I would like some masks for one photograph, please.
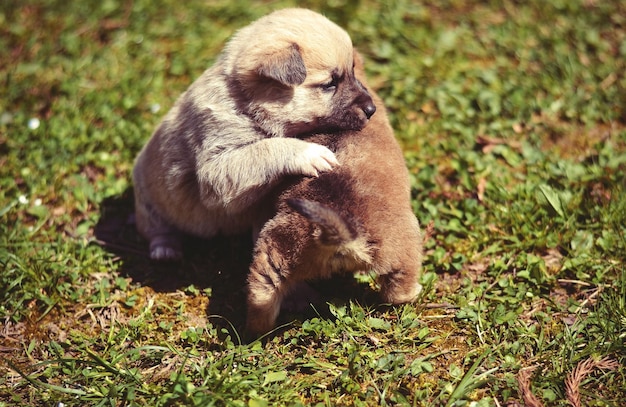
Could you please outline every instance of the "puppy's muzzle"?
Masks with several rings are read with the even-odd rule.
[[[356,103],[362,110],[367,118],[370,119],[376,111],[376,107],[369,93],[365,87],[361,82],[357,80],[356,82],[359,89],[360,93],[356,101]]]
[[[372,116],[376,111],[376,106],[372,103],[374,102],[371,102],[362,107],[362,109],[368,119],[370,119]]]

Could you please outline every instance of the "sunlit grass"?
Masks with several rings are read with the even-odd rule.
[[[619,1],[488,2],[467,0],[438,2],[309,1],[297,4],[321,11],[348,30],[365,60],[370,83],[382,95],[411,172],[413,207],[423,225],[432,225],[423,272],[424,293],[418,304],[392,307],[376,302],[368,276],[318,285],[330,305],[318,305],[305,314],[283,314],[280,327],[262,343],[242,343],[246,269],[252,247],[247,237],[188,242],[184,263],[162,267],[147,260],[145,242],[133,231],[130,171],[134,157],[181,91],[210,64],[234,30],[276,8],[296,4],[292,2],[81,2],[8,0],[0,4],[0,178],[0,366],[0,405],[223,405],[246,406],[293,405],[500,405],[525,400],[531,392],[543,405],[568,406],[566,380],[579,367],[607,358],[615,369],[593,370],[578,385],[584,406],[620,406],[626,398],[626,268],[626,62],[626,7]]]

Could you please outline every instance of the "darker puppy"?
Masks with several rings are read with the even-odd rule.
[[[286,185],[275,201],[276,214],[262,228],[257,241],[248,279],[249,286],[247,320],[247,332],[253,335],[263,334],[273,328],[283,299],[298,282],[329,277],[333,273],[362,271],[373,269],[378,275],[383,300],[394,304],[410,302],[416,299],[422,288],[418,281],[421,271],[423,236],[410,204],[409,176],[400,147],[395,138],[379,98],[372,93],[378,112],[363,130],[313,136],[306,140],[321,144],[333,151],[342,165],[333,171],[314,178],[301,179]],[[357,78],[363,82],[364,73],[361,66],[357,68]]]

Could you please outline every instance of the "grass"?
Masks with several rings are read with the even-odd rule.
[[[413,207],[423,225],[433,225],[423,273],[424,294],[417,304],[390,308],[375,301],[367,275],[318,285],[327,302],[304,314],[282,315],[283,326],[263,343],[242,344],[237,335],[243,324],[244,280],[251,244],[246,237],[188,241],[186,260],[178,266],[158,266],[146,260],[146,246],[127,219],[132,210],[130,172],[135,155],[180,92],[209,65],[233,31],[273,9],[296,3],[189,1],[79,2],[6,0],[0,6],[0,220],[0,406],[27,405],[221,406],[322,405],[504,406],[523,402],[528,406],[622,406],[626,401],[626,56],[626,8],[622,1],[491,1],[453,0],[437,3],[399,0],[382,4],[367,0],[308,1],[298,4],[319,10],[347,29],[366,59],[370,82],[384,98],[412,175]]]

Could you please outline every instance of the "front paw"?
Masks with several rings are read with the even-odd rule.
[[[321,145],[313,143],[309,143],[311,144],[299,154],[296,158],[298,164],[302,175],[317,177],[322,172],[327,172],[333,170],[335,167],[340,165],[334,153],[327,148]]]

